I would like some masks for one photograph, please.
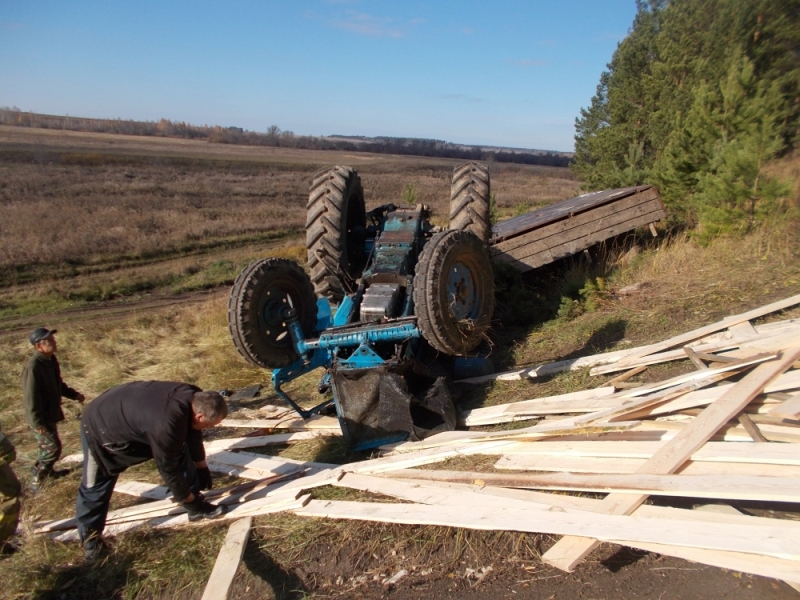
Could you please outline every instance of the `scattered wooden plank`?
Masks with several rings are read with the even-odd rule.
[[[281,474],[290,473],[308,468],[327,469],[337,466],[327,463],[323,463],[300,461],[281,457],[242,452],[218,451],[207,455],[207,461],[229,465],[256,469],[274,474]]]
[[[340,431],[340,426],[337,419],[333,417],[315,415],[305,420],[299,418],[283,419],[224,419],[219,426],[223,427],[285,429],[300,431],[315,430],[319,429]]]
[[[615,386],[624,381],[642,372],[647,369],[648,365],[643,365],[634,368],[614,378],[607,382],[607,385],[611,386]]]
[[[510,422],[532,418],[538,415],[577,412],[589,412],[617,404],[616,399],[610,404],[601,400],[614,395],[614,388],[606,386],[598,388],[565,394],[528,400],[465,411],[461,416],[461,422],[467,426],[474,426]]]
[[[518,471],[550,471],[580,473],[634,473],[644,465],[645,458],[568,457],[564,456],[532,455],[503,455],[494,465],[494,469]],[[736,462],[732,463],[713,461],[687,461],[677,472],[684,475],[739,476],[800,477],[800,466],[770,465],[772,464]]]
[[[653,543],[637,542],[634,547],[668,556],[674,556],[695,562],[788,581],[795,580],[800,584],[800,562],[746,553],[707,550]],[[436,485],[445,485],[457,491],[465,490],[480,494],[494,497],[499,501],[505,502],[508,498],[551,505],[551,510],[567,511],[576,510],[597,511],[601,501],[590,498],[524,490],[443,482],[440,478]],[[647,518],[657,517],[668,519],[711,521],[733,526],[762,523],[766,526],[774,523],[767,518],[741,515],[712,513],[646,504],[637,509],[636,515]],[[445,471],[427,471],[414,469],[406,471],[397,471],[386,475],[392,477],[407,477],[412,481],[422,473],[440,475],[449,473]],[[800,522],[783,520],[780,524],[800,533]]]
[[[525,367],[514,370],[460,380],[457,382],[477,384],[495,380],[506,381],[513,381],[547,376],[566,371],[593,367],[591,373],[593,375],[628,369],[638,365],[618,367],[616,363],[625,357],[641,351],[646,351],[656,344],[614,351],[583,357],[558,361],[536,366]],[[741,344],[750,341],[751,337],[732,337],[727,331],[723,333],[717,332],[689,344],[695,351],[714,352],[738,348]],[[789,319],[757,326],[754,338],[771,337],[800,330],[800,319]],[[646,352],[647,360],[642,359],[642,364],[646,365],[680,359],[685,357],[683,349],[650,354]]]
[[[657,474],[673,473],[716,433],[718,429],[739,412],[774,379],[786,370],[800,355],[800,347],[796,347],[782,354],[780,359],[761,364],[710,406],[690,424],[654,454],[641,469],[640,473]],[[543,557],[544,561],[565,571],[571,571],[597,544],[596,540],[567,537],[556,543]],[[647,497],[643,495],[609,494],[603,502],[613,514],[631,514]]]
[[[245,517],[236,521],[231,525],[220,550],[210,576],[203,593],[201,600],[227,600],[232,583],[244,552],[252,523],[252,517]]]
[[[293,499],[285,495],[256,500],[245,505],[238,505],[231,507],[227,513],[219,517],[219,520],[234,520],[249,516],[255,516],[293,510],[301,508],[310,500],[310,495],[306,495]],[[186,525],[191,526],[206,525],[207,521],[192,524],[188,522],[187,514],[177,514],[108,525],[103,532],[104,537],[112,537],[133,529],[142,527],[161,528],[173,528]],[[54,533],[52,539],[63,542],[72,541],[77,541],[79,537],[77,530]]]
[[[569,441],[547,440],[534,442],[520,442],[496,449],[496,454],[527,456],[551,456],[555,458],[584,457],[648,459],[658,452],[667,443],[659,441]],[[764,444],[717,442],[707,442],[690,456],[689,460],[696,462],[707,462],[744,463],[773,465],[800,466],[800,454],[795,447],[787,444]]]
[[[737,552],[746,552],[796,560],[800,555],[800,543],[794,531],[781,528],[778,524],[771,526],[740,526],[735,528],[717,523],[603,514],[549,511],[532,509],[506,508],[499,506],[487,508],[456,504],[449,506],[430,506],[418,504],[404,504],[401,511],[396,504],[388,504],[346,501],[313,500],[301,509],[294,509],[297,515],[423,525],[437,525],[482,530],[497,530],[545,533],[553,535],[587,535],[616,543],[634,546],[636,542],[658,543]]]
[[[768,441],[760,431],[756,425],[747,414],[743,412],[739,415],[738,420],[742,426],[752,438],[754,442],[762,443]]]
[[[429,448],[418,451],[392,455],[369,461],[347,465],[346,471],[365,474],[372,474],[415,467],[443,461],[455,457],[481,453],[492,447],[497,447],[514,443],[504,440],[473,443],[458,446],[450,446]]]
[[[795,419],[800,418],[800,393],[796,393],[786,400],[774,408],[770,410],[769,414],[783,418]]]
[[[571,418],[571,422],[575,424],[609,420],[623,418],[628,414],[654,404],[659,404],[670,399],[676,394],[681,394],[713,384],[739,371],[743,368],[764,362],[776,358],[776,354],[764,353],[711,369],[707,369],[673,377],[667,380],[650,384],[625,392],[621,392],[614,396],[621,398],[632,398],[650,393],[654,393],[640,400],[632,401],[619,407]],[[654,394],[661,390],[665,390],[663,394]]]
[[[498,486],[528,489],[593,492],[611,492],[611,494],[638,494],[700,498],[715,498],[729,500],[743,500],[773,502],[800,502],[800,480],[789,477],[686,475],[655,475],[638,472],[621,474],[563,473],[531,474],[501,474],[491,473],[481,474],[481,480]],[[466,473],[470,479],[474,473]]]
[[[114,488],[114,492],[133,496],[141,498],[156,500],[163,500],[169,497],[171,493],[167,487],[155,484],[133,481],[118,481]]]
[[[688,357],[696,367],[699,370],[703,371],[708,370],[708,366],[700,359],[697,353],[690,347],[687,346],[682,349]]]
[[[747,320],[728,327],[728,330],[735,336],[739,335],[742,336],[752,336],[756,334],[756,330],[752,324]]]
[[[406,453],[422,450],[453,447],[454,442],[469,444],[499,441],[511,441],[539,439],[545,439],[554,437],[582,435],[623,431],[638,426],[640,422],[626,422],[604,423],[574,426],[567,418],[554,421],[543,422],[534,426],[513,430],[507,430],[492,432],[470,431],[454,431],[440,433],[418,442],[403,442],[380,447],[395,453]]]
[[[643,350],[630,354],[619,361],[619,365],[628,365],[634,360],[661,350],[665,350],[678,345],[693,341],[704,336],[735,325],[793,306],[800,303],[800,294],[763,306],[741,314],[728,317],[719,322],[696,329],[692,331],[675,336],[652,346],[648,349]]]
[[[210,453],[218,451],[251,448],[272,445],[278,445],[289,444],[314,438],[335,435],[340,435],[340,433],[332,430],[311,430],[288,433],[247,437],[225,438],[211,440],[204,443],[206,452]]]

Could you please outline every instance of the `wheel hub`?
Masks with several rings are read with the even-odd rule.
[[[472,315],[476,302],[476,291],[471,269],[463,263],[459,262],[455,262],[450,269],[447,282],[447,294],[449,307],[452,314],[456,321],[460,321],[468,318]]]

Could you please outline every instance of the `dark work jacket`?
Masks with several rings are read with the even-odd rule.
[[[81,417],[82,427],[90,450],[101,468],[108,475],[118,474],[131,466],[153,458],[164,480],[176,500],[181,501],[190,493],[189,485],[181,467],[187,447],[192,461],[197,462],[205,459],[201,430],[193,429],[192,396],[201,389],[186,383],[150,381],[140,381],[117,386],[105,392],[88,404]]]
[[[57,423],[65,419],[61,407],[61,400],[62,396],[72,399],[77,399],[78,393],[64,383],[61,377],[59,364],[55,355],[49,358],[37,350],[29,360],[23,370],[22,377],[22,385],[26,419],[31,428],[37,429]]]

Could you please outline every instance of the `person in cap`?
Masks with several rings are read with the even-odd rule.
[[[181,503],[186,510],[190,521],[215,518],[225,513],[225,506],[208,503],[200,492],[213,486],[211,474],[205,460],[202,430],[217,426],[227,415],[227,406],[223,397],[217,392],[205,392],[195,386],[186,383],[153,381],[137,381],[111,388],[88,404],[81,418],[81,436],[83,451],[83,473],[76,504],[76,522],[87,561],[93,562],[106,550],[102,538],[111,496],[119,473],[134,465],[153,459],[174,500]]]
[[[19,481],[9,464],[16,459],[15,447],[0,429],[0,550],[4,552],[8,549],[13,551],[13,547],[6,542],[15,534],[19,518],[20,506],[19,497],[21,490]]]
[[[85,399],[84,395],[65,384],[61,376],[59,363],[56,357],[57,345],[54,335],[57,331],[44,328],[36,328],[28,337],[35,350],[22,372],[22,386],[26,420],[32,429],[39,447],[38,460],[32,468],[31,488],[35,492],[47,478],[58,478],[67,474],[69,470],[55,470],[54,465],[61,455],[62,445],[58,434],[57,423],[65,419],[61,406],[62,396],[82,403]]]

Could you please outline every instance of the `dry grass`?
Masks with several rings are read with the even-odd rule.
[[[638,242],[639,250],[629,253],[630,245],[608,249],[592,266],[577,260],[521,277],[502,273],[503,299],[512,310],[500,311],[493,333],[497,366],[509,367],[595,353],[617,345],[651,342],[800,291],[800,265],[796,223],[785,223],[738,240],[721,240],[704,249],[683,237]],[[537,561],[543,537],[511,533],[314,520],[285,515],[258,517],[233,596],[247,598],[298,597],[354,594],[363,578],[386,577],[402,567],[434,568],[433,577],[457,577],[465,568]],[[149,313],[123,322],[59,326],[60,357],[65,380],[92,398],[113,385],[137,379],[177,379],[209,389],[234,389],[269,381],[269,372],[250,367],[236,352],[227,334],[224,297],[210,302]],[[22,537],[22,551],[0,561],[4,584],[0,598],[195,598],[208,576],[224,531],[224,524],[173,531],[132,532],[118,538],[109,561],[101,569],[84,566],[77,544],[58,544],[43,538]],[[444,161],[351,157],[353,161],[325,158],[325,164],[352,163],[360,169],[368,197],[376,203],[394,200],[406,182],[414,181],[421,201],[445,207],[451,164]],[[37,449],[22,414],[18,376],[31,348],[23,338],[0,345],[0,411],[3,428],[17,446],[19,458],[13,466],[25,483]],[[602,385],[608,378],[592,378],[583,370],[540,381],[498,382],[471,388],[462,397],[462,406],[480,406],[561,393]],[[511,166],[500,166],[491,174],[501,208],[510,212],[517,202],[535,203],[572,195],[571,180]],[[22,499],[25,520],[70,516],[78,483],[78,473],[50,485],[44,493]],[[293,458],[326,461],[356,460],[338,440],[316,440],[267,451]],[[247,246],[177,259],[166,269],[199,279],[214,260],[243,261],[258,248]],[[266,161],[264,157],[230,148],[231,156],[207,156],[209,150],[183,142],[166,141],[161,152],[178,157],[196,152],[198,160]],[[129,266],[127,271],[86,274],[76,278],[75,286],[110,285],[125,272],[145,279],[154,273],[146,266]],[[60,426],[66,454],[78,451],[78,405],[67,401],[67,420]],[[44,134],[54,148],[67,142],[94,149],[105,138]],[[292,383],[291,392],[304,401],[316,401],[314,374]],[[311,157],[282,153],[283,172],[297,173],[296,164],[310,165]],[[441,466],[489,470],[489,459],[478,457]],[[124,476],[158,482],[152,463],[128,471]],[[234,185],[221,168],[204,182],[215,190]],[[154,169],[167,187],[177,167],[168,161]],[[128,154],[153,152],[153,145],[132,146],[118,140]],[[302,256],[302,246],[288,244],[279,253]],[[622,295],[620,289],[638,283],[638,292]],[[328,498],[343,492],[323,489],[315,493]],[[800,308],[770,317],[800,316]],[[9,143],[10,132],[0,130],[0,143]],[[266,388],[263,402],[278,401]],[[562,297],[575,305],[565,312]],[[199,271],[184,270],[198,260]],[[117,506],[132,500],[114,498]],[[345,584],[333,585],[341,574]],[[81,178],[79,168],[70,177]]]
[[[0,127],[0,272],[7,283],[22,280],[25,272],[43,265],[69,265],[80,271],[81,266],[115,265],[263,240],[268,232],[303,231],[310,175],[323,165],[352,164],[360,171],[369,207],[392,202],[400,204],[404,185],[415,184],[419,201],[432,206],[440,220],[447,217],[453,160],[239,147],[209,148],[209,144],[184,140],[170,140]],[[511,213],[519,205],[533,206],[572,196],[578,186],[567,169],[493,164],[493,182],[500,210]]]

